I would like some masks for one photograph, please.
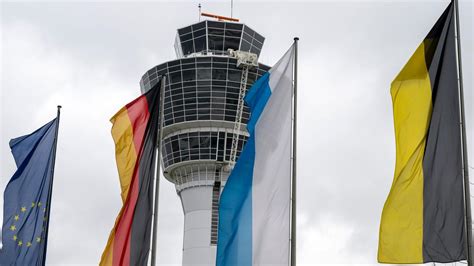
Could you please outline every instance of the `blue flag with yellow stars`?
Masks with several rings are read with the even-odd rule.
[[[7,185],[4,194],[4,211],[2,233],[2,249],[0,253],[0,265],[44,265],[45,260],[48,229],[48,224],[52,186],[52,180],[55,156],[58,119],[54,119],[31,134],[10,140],[10,147],[18,169]]]

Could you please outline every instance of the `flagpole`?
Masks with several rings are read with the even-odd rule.
[[[292,178],[291,185],[292,183],[291,198],[291,235],[291,266],[296,266],[296,203],[296,199],[297,185],[296,181],[297,173],[297,166],[296,162],[297,150],[297,70],[298,48],[298,44],[299,38],[295,36],[294,41],[295,56],[294,59],[294,72],[293,95],[293,140],[292,147],[293,145],[292,160]]]
[[[469,172],[468,159],[467,141],[466,132],[465,115],[464,98],[463,85],[462,64],[461,49],[460,34],[459,11],[458,0],[453,0],[454,4],[455,12],[456,38],[457,48],[457,59],[458,69],[459,73],[458,80],[460,103],[461,127],[462,147],[463,165],[464,187],[465,215],[466,228],[467,254],[468,265],[473,266],[472,247],[472,220],[471,215],[470,192]]]
[[[51,179],[50,182],[47,202],[45,207],[47,213],[46,218],[47,216],[44,238],[44,251],[42,254],[43,258],[42,259],[43,265],[45,265],[47,248],[47,243],[49,228],[49,220],[52,202],[52,195],[53,185],[54,175],[56,156],[57,145],[60,116],[60,111],[62,107],[63,106],[59,105],[57,107],[57,118],[55,131],[54,144],[53,148],[54,146],[52,157]]]
[[[164,75],[161,80],[160,104],[159,109],[159,126],[156,155],[155,168],[156,169],[155,174],[155,187],[154,204],[153,227],[152,238],[151,261],[151,265],[154,266],[156,265],[156,249],[157,236],[158,214],[159,192],[159,184],[160,178],[159,180],[161,169],[161,151],[162,129],[163,124],[164,102],[164,92],[165,88],[166,76]]]

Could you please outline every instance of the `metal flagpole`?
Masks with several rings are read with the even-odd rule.
[[[161,169],[160,171],[161,161],[161,147],[162,133],[164,105],[164,92],[165,88],[166,76],[163,76],[161,80],[160,104],[159,109],[159,127],[157,145],[157,151],[156,149],[157,154],[155,164],[155,187],[154,204],[153,227],[152,238],[151,261],[151,265],[154,266],[156,265],[156,249],[157,236],[158,214],[159,192],[159,184],[160,178],[159,180]]]
[[[458,4],[458,0],[454,0],[455,16],[456,34],[457,52],[458,74],[459,72],[458,80],[460,103],[461,127],[462,147],[463,165],[464,187],[465,214],[467,250],[467,258],[469,266],[473,266],[472,247],[472,220],[471,215],[470,192],[469,171],[468,160],[467,139],[466,135],[465,112],[464,101],[462,67],[461,46],[460,37],[459,8]]]
[[[60,118],[60,111],[62,107],[63,106],[59,105],[57,107],[57,117],[54,142],[54,146],[52,158],[51,179],[50,183],[49,188],[48,200],[45,207],[46,209],[47,214],[46,227],[44,237],[44,251],[42,255],[43,256],[42,261],[45,266],[47,247],[47,241],[49,229],[49,220],[51,208],[52,193],[53,187],[54,173],[56,157],[58,134]]]
[[[293,141],[292,145],[293,149],[292,157],[293,155],[292,164],[292,178],[291,185],[292,183],[291,198],[291,235],[291,266],[296,266],[296,203],[296,197],[297,185],[296,181],[297,173],[297,166],[296,162],[297,150],[297,68],[298,48],[298,44],[299,38],[295,36],[294,41],[295,56],[294,59],[294,73],[293,96]]]

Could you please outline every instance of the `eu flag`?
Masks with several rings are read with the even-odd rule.
[[[0,265],[44,265],[46,250],[52,183],[55,155],[58,117],[30,134],[10,140],[10,147],[18,169],[7,185],[4,194],[4,210],[2,234],[3,247],[0,256]]]

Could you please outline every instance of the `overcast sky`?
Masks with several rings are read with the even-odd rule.
[[[140,95],[139,80],[144,72],[156,65],[176,58],[173,48],[176,29],[199,21],[197,3],[202,2],[203,11],[230,16],[230,1],[195,1],[174,2],[87,2],[79,3],[43,2],[1,2],[0,179],[0,221],[3,214],[3,190],[16,168],[8,146],[9,139],[31,132],[53,118],[58,104],[63,106],[60,126],[47,260],[48,264],[97,264],[121,205],[120,191],[109,118],[125,104]],[[234,15],[266,38],[259,62],[273,65],[292,43],[294,35],[300,37],[299,63],[298,186],[298,262],[302,264],[375,264],[381,211],[392,182],[395,162],[395,146],[391,100],[389,89],[391,82],[429,31],[450,1],[312,1],[300,2],[280,1],[250,2],[235,0]],[[164,264],[181,264],[183,225],[182,207],[173,185],[162,178],[160,193],[158,262]],[[473,1],[461,1],[460,8],[464,80],[470,154],[470,164],[474,166],[473,106]]]

